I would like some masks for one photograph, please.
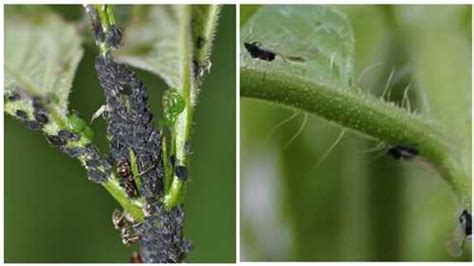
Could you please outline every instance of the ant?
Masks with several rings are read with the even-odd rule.
[[[140,238],[140,237],[134,229],[138,226],[140,225],[140,223],[136,223],[132,216],[128,213],[124,212],[120,212],[119,210],[115,210],[112,215],[112,220],[115,229],[120,230],[122,240],[123,244],[128,246],[132,244],[137,242]]]
[[[415,157],[419,153],[418,150],[408,145],[394,145],[388,149],[387,154],[394,158],[395,159],[411,159]]]
[[[130,164],[128,160],[121,160],[118,164],[117,172],[122,178],[122,180],[121,184],[124,188],[127,194],[130,198],[134,198],[138,196],[138,191],[135,182],[133,178],[133,173],[132,173]]]
[[[127,194],[130,198],[136,198],[138,195],[138,190],[137,185],[134,179],[134,176],[141,176],[147,173],[154,168],[155,168],[156,164],[157,163],[153,163],[150,167],[139,173],[135,173],[139,170],[133,171],[129,161],[126,159],[122,159],[124,160],[119,161],[117,169],[118,174],[122,177],[121,182],[122,180],[121,185],[125,190]],[[132,162],[134,161],[132,158]]]
[[[137,252],[133,252],[130,258],[130,263],[143,263],[143,261],[140,254]]]

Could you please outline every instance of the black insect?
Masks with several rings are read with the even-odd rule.
[[[28,120],[28,116],[27,113],[21,110],[17,110],[15,113],[18,119],[23,122],[23,121],[27,121]]]
[[[471,238],[472,234],[472,217],[470,213],[466,210],[465,211],[464,209],[459,218],[459,222],[461,225],[465,235],[469,238]]]
[[[277,54],[274,52],[268,49],[262,48],[262,44],[259,42],[244,42],[244,46],[245,48],[251,56],[253,58],[257,58],[265,61],[269,61],[270,62],[274,60]]]
[[[418,150],[408,145],[394,145],[388,149],[387,154],[394,158],[395,159],[399,160],[400,159],[411,159],[415,157],[419,153]]]
[[[196,40],[196,45],[197,49],[202,49],[204,46],[206,42],[206,41],[203,37],[199,36]]]
[[[78,141],[80,138],[81,137],[77,134],[71,131],[67,130],[59,130],[58,132],[58,136],[64,141]]]
[[[56,146],[61,146],[65,144],[64,142],[59,136],[55,135],[47,135],[46,138],[48,142],[49,143]]]
[[[11,94],[7,96],[7,100],[10,101],[16,101],[20,99],[21,97],[18,93],[14,92],[12,93]]]
[[[130,163],[126,160],[121,160],[118,164],[117,173],[122,177],[121,184],[130,198],[134,198],[138,196],[138,191],[135,182],[133,178],[133,172],[132,174]]]
[[[175,174],[180,180],[184,182],[185,181],[188,179],[188,172],[186,167],[184,166],[176,166],[175,170]]]

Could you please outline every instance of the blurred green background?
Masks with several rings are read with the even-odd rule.
[[[309,116],[302,132],[288,145],[304,122],[304,114],[278,127],[280,123],[298,111],[252,99],[241,98],[241,142],[240,161],[241,173],[240,204],[241,259],[245,261],[364,261],[368,260],[385,261],[415,260],[432,261],[471,260],[471,244],[466,245],[464,256],[455,259],[448,254],[446,246],[461,210],[449,187],[435,172],[418,162],[396,161],[385,155],[386,150],[371,151],[378,143],[349,131],[316,170],[316,164],[341,133],[342,127],[313,115]],[[469,114],[462,128],[450,128],[451,133],[469,136],[462,147],[468,151],[467,162],[471,163],[471,119],[471,6],[335,6],[347,15],[353,27],[356,44],[356,81],[362,72],[367,70],[359,85],[369,93],[380,95],[393,68],[395,73],[390,86],[393,101],[400,102],[405,88],[411,83],[409,96],[412,109],[427,116],[437,117],[435,104],[431,114],[422,103],[425,93],[436,99],[451,99],[450,95],[461,95],[460,102],[450,102],[448,107],[462,107],[463,114]],[[241,27],[259,6],[241,6]]]
[[[121,243],[119,232],[114,230],[111,221],[112,211],[119,206],[103,188],[88,181],[84,170],[77,161],[67,157],[48,144],[40,133],[28,131],[10,117],[5,116],[4,185],[5,197],[4,254],[5,262],[127,262],[132,252],[138,250],[138,246],[126,247]],[[188,186],[185,205],[186,212],[185,235],[193,241],[194,247],[188,257],[189,262],[235,262],[235,196],[235,56],[235,6],[225,6],[221,15],[214,46],[211,74],[206,76],[201,92],[195,116],[195,125],[193,137],[193,154],[191,158],[191,180]],[[70,97],[70,107],[80,112],[87,121],[105,100],[97,79],[93,61],[97,51],[93,43],[86,42],[84,56],[79,66]],[[136,71],[149,90],[149,102],[154,113],[159,114],[161,95],[166,86],[159,78],[142,71]],[[85,31],[89,31],[87,21],[82,19],[82,6],[51,6],[66,19],[78,21]],[[107,151],[104,120],[98,119],[91,125],[96,133],[95,140],[103,152]],[[117,7],[119,26],[126,17],[128,6]]]

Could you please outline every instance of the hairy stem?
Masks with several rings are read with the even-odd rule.
[[[184,109],[178,117],[171,133],[172,137],[175,154],[176,158],[175,167],[180,166],[187,168],[188,164],[188,159],[187,146],[190,145],[190,135],[194,109],[192,103],[193,103],[192,92],[195,89],[193,81],[192,60],[192,54],[191,37],[188,31],[181,31],[181,36],[182,40],[178,43],[182,44],[180,48],[181,50],[181,68],[183,69],[181,78],[182,82],[182,87],[177,89],[177,90],[183,98],[185,106]],[[164,199],[165,206],[169,209],[173,208],[180,202],[184,187],[182,183],[186,181],[172,172],[173,176],[170,188]],[[190,21],[190,8],[186,8],[183,12],[184,21]]]
[[[471,188],[469,175],[464,169],[454,144],[438,130],[436,126],[422,117],[407,112],[390,103],[364,94],[341,89],[336,89],[323,86],[292,76],[280,73],[276,75],[246,68],[241,68],[241,96],[265,100],[284,105],[301,109],[305,111],[319,115],[330,121],[338,123],[345,127],[355,130],[389,144],[394,145],[406,144],[416,148],[421,156],[434,166],[451,187],[465,209],[471,210]]]

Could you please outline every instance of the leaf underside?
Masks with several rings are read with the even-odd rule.
[[[280,6],[265,6],[259,9],[248,21],[242,29],[241,38],[241,66],[250,69],[258,69],[268,72],[280,72],[302,78],[323,85],[336,88],[344,88],[351,85],[354,68],[354,40],[351,26],[345,15],[333,8],[325,6]],[[244,43],[260,42],[262,48],[278,54],[273,62],[269,62],[251,57],[244,47]]]
[[[81,39],[73,25],[65,22],[58,16],[52,13],[43,12],[33,15],[26,15],[8,13],[5,20],[5,93],[11,93],[20,89],[32,97],[37,96],[51,101],[60,113],[67,114],[68,98],[75,72],[82,56]]]
[[[189,16],[188,7],[180,5],[157,5],[149,7],[136,6],[131,23],[126,27],[124,37],[124,47],[116,51],[116,56],[126,63],[141,69],[149,71],[162,77],[165,82],[171,87],[180,89],[183,85],[183,74],[190,70],[183,69],[183,59],[192,58],[190,54],[184,54],[192,50],[185,46],[192,45],[185,40],[183,36],[190,33],[189,24]]]

